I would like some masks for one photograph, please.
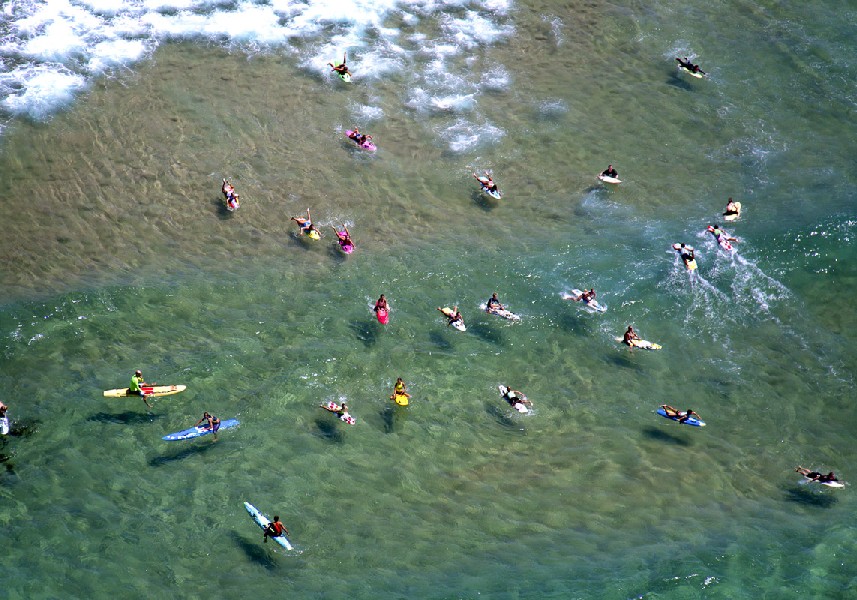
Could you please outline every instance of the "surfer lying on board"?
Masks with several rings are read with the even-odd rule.
[[[317,232],[320,236],[320,234],[313,224],[311,220],[310,210],[308,207],[306,212],[307,218],[297,217],[294,216],[290,218],[297,223],[300,229],[300,233],[305,235],[309,235],[313,231]]]
[[[688,420],[692,416],[696,416],[699,420],[699,414],[690,409],[685,412],[681,412],[674,408],[668,405],[661,405],[661,407],[665,412],[667,417],[672,418],[678,418],[678,422],[683,423]]]
[[[623,342],[631,347],[633,344],[633,340],[639,340],[640,338],[631,325],[629,325],[626,331],[623,336]]]
[[[480,176],[473,172],[473,176],[488,192],[498,192],[498,188],[488,171],[485,171],[483,176]]]
[[[606,177],[617,178],[618,180],[618,173],[615,169],[611,163],[605,170],[601,172],[601,175]]]
[[[693,73],[698,73],[704,75],[708,74],[700,69],[699,65],[691,63],[687,57],[683,60],[679,58],[674,59],[679,62],[680,66]]]
[[[345,225],[343,225],[342,230],[338,230],[333,226],[331,226],[335,233],[338,239],[340,246],[350,245],[353,247],[355,246]]]
[[[331,401],[326,404],[321,404],[320,407],[337,415],[339,419],[349,424],[353,424],[357,421],[348,413],[348,408],[345,402],[339,405],[332,401]]]
[[[141,397],[148,408],[152,408],[148,401],[148,397],[143,390],[143,386],[153,386],[156,384],[147,384],[144,380],[141,370],[137,369],[131,378],[129,387],[127,393],[129,395],[138,395]]]
[[[346,64],[347,55],[347,51],[343,56],[343,60],[341,64],[334,66],[333,63],[327,63],[332,69],[334,71],[340,75],[352,75],[348,68]]]
[[[830,472],[826,475],[798,466],[795,470],[809,480],[824,483],[836,482],[838,479],[833,472]]]
[[[737,242],[738,240],[733,237],[729,237],[724,231],[719,228],[719,225],[716,224],[707,226],[707,231],[709,231],[715,238],[719,243],[721,239],[731,242]]]
[[[463,325],[464,323],[463,318],[459,311],[457,306],[455,306],[449,311],[445,311],[444,308],[439,307],[437,308],[448,320],[448,326],[452,325],[457,322],[459,322]]]
[[[674,245],[674,249],[679,252],[680,257],[685,264],[686,265],[695,259],[695,255],[694,250],[691,246],[682,243],[680,244]]]
[[[355,127],[351,132],[348,137],[354,141],[360,146],[364,146],[369,143],[372,139],[372,135],[361,134],[357,128]]]
[[[528,400],[528,399],[522,392],[511,389],[507,384],[507,391],[503,398],[514,408],[517,404],[520,404],[532,406],[532,402]]]
[[[278,515],[275,515],[272,522],[270,522],[263,532],[263,542],[266,543],[268,537],[278,537],[284,534],[290,535],[288,531],[280,521]]]
[[[223,181],[221,190],[225,197],[227,203],[227,207],[231,210],[234,210],[239,207],[239,196],[232,185],[228,180],[224,178]]]
[[[591,289],[587,291],[586,290],[582,291],[580,295],[566,298],[575,301],[582,301],[586,304],[588,304],[596,298],[596,293],[593,288],[589,288]]]
[[[738,208],[736,204],[730,196],[725,209],[724,216],[735,215],[739,214]]]
[[[491,313],[504,309],[503,305],[500,302],[495,291],[486,303],[486,312]]]

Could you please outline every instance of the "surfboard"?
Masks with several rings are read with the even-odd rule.
[[[313,240],[319,240],[321,236],[320,235],[318,231],[313,229],[308,232],[303,234],[304,235],[309,238]]]
[[[246,510],[260,528],[264,531],[270,523],[270,520],[266,517],[253,505],[245,501],[244,504]],[[270,538],[283,547],[288,550],[293,550],[293,546],[284,534],[280,536],[272,537]]]
[[[466,327],[463,320],[457,320],[450,323],[449,324],[453,327],[460,331],[466,331]],[[452,309],[448,307],[443,307],[441,311],[445,316],[450,317],[454,314]]]
[[[521,402],[515,402],[516,398],[510,398],[508,395],[510,391],[507,387],[503,385],[499,385],[498,388],[500,392],[503,399],[507,402],[517,411],[523,414],[527,414],[532,411],[525,403]],[[523,399],[526,399],[525,395]]]
[[[215,432],[211,429],[200,425],[177,432],[166,435],[162,439],[166,441],[178,441],[196,438]],[[218,432],[223,430],[232,428],[238,426],[240,422],[234,419],[229,419],[231,420],[222,421],[218,429]]]
[[[618,184],[622,181],[618,178],[608,176],[601,174],[599,174],[597,178],[603,182],[613,184]]]
[[[631,341],[631,346],[633,347],[650,350],[656,350],[663,349],[661,345],[645,340],[640,339],[636,339]],[[616,337],[615,339],[617,342],[624,343],[624,337]]]
[[[408,406],[409,402],[409,397],[405,394],[394,393],[392,398],[397,405],[402,406]]]
[[[735,202],[736,207],[737,209],[737,213],[723,213],[723,217],[725,221],[733,221],[737,220],[740,216],[741,210],[741,202]]]
[[[0,418],[0,435],[7,435],[10,430],[10,426],[8,416],[3,416],[5,417]]]
[[[607,308],[606,306],[601,304],[594,300],[587,302],[580,300],[583,308],[589,312],[606,312]],[[573,300],[581,295],[582,291],[576,288],[571,290],[571,293],[563,293],[562,298],[566,300]]]
[[[383,324],[387,324],[389,317],[388,310],[380,309],[376,311],[376,317],[379,323]]]
[[[184,391],[187,385],[165,385],[163,386],[142,386],[143,392],[148,396],[155,396],[157,397],[175,394]],[[103,392],[104,397],[139,397],[139,394],[128,394],[128,388],[107,390]]]
[[[682,424],[699,427],[705,427],[705,422],[693,416],[692,416],[679,424]],[[665,409],[661,407],[662,408],[658,408],[656,412],[661,416],[678,422],[680,421],[680,416],[674,416],[668,415]]]

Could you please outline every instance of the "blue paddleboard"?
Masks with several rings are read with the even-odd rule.
[[[263,531],[267,528],[270,522],[268,518],[263,515],[255,506],[245,501],[244,504],[245,508],[256,523]],[[293,547],[285,535],[283,535],[270,538],[283,547],[288,550],[293,550]]]
[[[164,436],[162,439],[168,441],[177,441],[190,439],[206,435],[212,433],[212,430],[202,426],[196,426],[191,428]],[[218,430],[219,431],[237,426],[240,422],[234,419],[229,419],[231,420],[222,421]]]
[[[700,420],[692,416],[682,423],[684,424],[699,427],[705,426],[705,422]],[[657,409],[657,414],[664,417],[678,422],[680,417],[669,416],[663,408]]]

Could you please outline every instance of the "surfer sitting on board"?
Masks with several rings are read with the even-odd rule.
[[[736,204],[731,197],[728,200],[724,214],[724,216],[735,215],[739,214],[738,208]]]
[[[348,68],[346,64],[347,52],[343,56],[343,60],[341,64],[333,66],[333,63],[326,63],[331,67],[333,71],[340,75],[352,75]]]
[[[405,384],[402,378],[398,377],[394,387],[394,394],[390,398],[395,400],[395,396],[404,396],[410,398],[411,396],[406,390]]]
[[[141,370],[137,369],[131,378],[130,385],[127,392],[128,395],[140,395],[147,407],[152,408],[147,399],[148,397],[144,392],[142,388],[147,385],[152,386],[156,384],[147,384],[144,380]]]
[[[486,304],[486,312],[491,313],[504,309],[503,305],[500,302],[495,291],[488,300]]]
[[[488,171],[485,171],[483,176],[480,176],[473,172],[473,176],[488,192],[498,192],[498,188],[496,184],[493,180]]]
[[[833,472],[830,472],[826,475],[798,466],[795,470],[809,480],[824,483],[836,482],[838,479]]]
[[[463,318],[459,311],[457,306],[455,306],[450,310],[439,307],[437,308],[448,320],[448,326],[452,325],[457,322],[463,323]]]
[[[629,325],[623,337],[623,342],[629,346],[633,346],[633,341],[640,339],[637,333],[633,329],[632,325]]]
[[[313,231],[320,234],[313,224],[311,220],[310,210],[308,207],[306,212],[307,216],[306,218],[292,216],[291,219],[297,223],[300,229],[300,233],[305,235],[309,235]]]
[[[201,418],[195,425],[195,427],[199,427],[204,421],[206,424],[203,429],[211,430],[214,435],[214,439],[216,439],[216,433],[220,427],[221,421],[218,417],[212,415],[206,411]]]
[[[601,175],[605,177],[609,177],[613,178],[618,179],[618,173],[615,169],[611,163],[605,170],[601,172]]]
[[[672,418],[677,418],[679,423],[683,423],[688,420],[691,416],[695,416],[699,419],[699,414],[690,409],[685,412],[681,412],[674,408],[668,405],[661,405],[661,407],[665,412],[667,417]]]
[[[698,73],[706,76],[706,73],[700,69],[699,65],[691,63],[687,57],[683,60],[679,58],[674,59],[679,62],[680,66],[693,73]]]
[[[290,535],[288,531],[280,521],[279,516],[275,515],[272,522],[270,522],[263,532],[263,542],[266,543],[268,537],[278,537],[284,535],[282,534]]]

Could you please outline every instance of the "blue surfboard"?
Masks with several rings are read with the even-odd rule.
[[[705,423],[695,417],[692,416],[681,423],[684,424],[699,427],[705,426]],[[664,417],[675,421],[679,421],[680,417],[669,416],[663,408],[657,409],[657,414]]]
[[[213,432],[212,430],[202,426],[197,426],[164,436],[162,439],[168,441],[177,441],[195,438],[209,434]],[[222,421],[218,430],[219,431],[237,426],[240,421],[233,419]]]

